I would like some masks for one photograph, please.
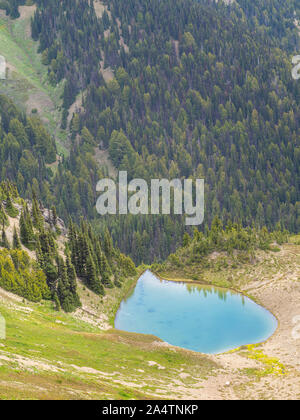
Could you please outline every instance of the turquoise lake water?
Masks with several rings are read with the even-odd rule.
[[[173,345],[203,353],[214,354],[230,350],[242,345],[258,343],[264,341],[274,333],[277,327],[277,320],[271,313],[248,298],[239,294],[224,289],[160,280],[149,271],[146,271],[139,279],[135,288],[129,296],[123,300],[117,313],[115,321],[115,328],[126,331],[147,334],[152,334]]]

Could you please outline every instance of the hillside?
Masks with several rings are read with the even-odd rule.
[[[50,85],[47,75],[47,69],[42,63],[42,58],[38,51],[38,44],[32,40],[31,35],[30,21],[33,16],[36,9],[35,5],[28,6],[22,5],[19,8],[19,17],[13,20],[6,16],[5,10],[0,10],[0,54],[6,58],[7,68],[6,80],[2,80],[0,84],[0,92],[8,96],[24,111],[29,115],[36,112],[38,113],[50,132],[55,136],[59,153],[66,154],[68,146],[66,133],[60,129],[61,114],[59,110],[61,103],[62,84],[55,86]]]
[[[256,251],[256,264],[243,262],[236,268],[214,270],[201,268],[201,276],[210,278],[212,283],[219,283],[220,278],[230,277],[232,287],[240,289],[273,312],[279,320],[279,326],[274,336],[260,346],[247,346],[225,354],[214,356],[203,355],[167,345],[155,337],[123,332],[110,329],[102,322],[95,324],[103,316],[111,322],[120,300],[135,280],[131,280],[116,293],[108,291],[103,303],[99,305],[97,317],[82,313],[68,314],[55,311],[49,302],[30,303],[0,289],[0,313],[5,317],[7,324],[7,339],[0,342],[0,398],[27,399],[147,399],[151,398],[200,399],[299,399],[299,340],[295,340],[296,316],[300,315],[299,259],[300,251],[298,238],[290,238],[291,243],[282,245],[278,252],[266,251]],[[215,253],[208,258],[216,259]],[[169,278],[175,274],[170,270]],[[91,296],[85,296],[92,302]]]
[[[103,233],[108,226],[114,241],[122,251],[131,256],[136,263],[162,261],[179,246],[186,228],[183,219],[177,216],[99,217],[95,209],[97,181],[108,174],[115,177],[118,169],[127,170],[130,178],[141,177],[147,180],[159,177],[170,178],[205,178],[205,222],[209,227],[216,214],[226,223],[230,220],[273,230],[278,221],[291,232],[299,232],[299,84],[291,79],[292,55],[298,54],[299,38],[295,23],[299,12],[296,1],[288,5],[275,1],[272,11],[266,0],[260,3],[240,1],[226,6],[205,1],[175,0],[170,7],[167,2],[133,2],[130,7],[116,0],[108,3],[76,1],[70,10],[67,1],[49,2],[38,1],[32,6],[19,5],[20,18],[12,19],[1,12],[1,34],[0,53],[6,57],[8,64],[8,78],[0,83],[0,90],[31,117],[38,115],[55,141],[57,157],[49,161],[47,173],[42,176],[38,194],[46,207],[55,204],[59,215],[66,223],[70,215],[78,224],[81,216],[87,218],[96,230]],[[20,185],[16,170],[9,178],[17,183],[21,194],[26,196]],[[69,21],[63,20],[64,10],[69,12]],[[27,177],[32,182],[31,172]]]
[[[288,241],[289,236],[287,231],[275,230],[271,233],[264,226],[262,229],[248,228],[244,228],[240,225],[230,223],[224,226],[220,219],[214,218],[211,229],[207,229],[204,234],[195,228],[192,236],[185,234],[183,240],[183,247],[177,249],[175,253],[170,255],[164,263],[160,264],[154,263],[151,268],[158,274],[170,278],[186,279],[206,284],[229,288],[237,288],[243,285],[243,275],[238,283],[232,273],[236,272],[240,273],[239,269],[249,265],[254,267],[259,264],[258,253],[262,251],[276,255],[280,250],[280,246]]]
[[[236,1],[226,5],[222,2],[183,0],[157,1],[135,0],[129,3],[119,0],[96,2],[77,1],[71,5],[67,0],[49,3],[39,0],[32,26],[33,37],[37,40],[52,79],[56,82],[66,79],[63,98],[64,119],[71,118],[70,128],[74,139],[86,126],[97,147],[108,152],[115,168],[128,171],[129,178],[206,178],[206,222],[209,226],[217,214],[225,223],[230,219],[245,225],[267,226],[271,230],[279,222],[290,231],[299,232],[299,83],[291,78],[292,58],[299,51],[299,37],[295,22],[300,11],[297,0],[286,3],[275,1],[270,8],[269,1]],[[177,248],[186,226],[179,217],[128,217],[121,221],[117,218],[97,219],[90,213],[97,228],[109,227],[114,240],[123,251],[132,256],[137,263],[163,259]],[[72,117],[68,110],[80,92],[84,92],[82,104]],[[110,72],[110,78],[104,77],[103,70]],[[67,10],[70,20],[64,17],[63,10]]]
[[[92,294],[96,306],[102,301],[107,289],[120,288],[127,279],[136,275],[136,270],[132,261],[127,257],[114,248],[108,230],[103,238],[95,235],[88,224],[82,220],[79,228],[70,219],[68,230],[65,226],[63,221],[57,217],[55,206],[50,210],[43,208],[38,201],[34,189],[32,201],[25,201],[19,197],[16,187],[8,182],[1,182],[0,187],[0,213],[2,228],[2,232],[0,244],[0,287],[14,293],[31,301],[52,300],[56,309],[68,312],[73,312],[82,306],[77,289],[77,282],[85,292],[86,288]]]
[[[237,0],[233,1],[181,0],[0,0],[0,62],[6,61],[6,77],[0,79],[0,399],[146,399],[227,399],[300,399],[300,82],[292,77],[292,58],[300,53],[299,27],[300,17],[299,0]],[[180,294],[174,305],[169,286],[184,287],[188,298],[197,287],[225,301],[227,293],[240,300],[244,312],[246,296],[264,308],[277,317],[278,329],[264,343],[243,346],[222,354],[203,354],[170,345],[155,336],[116,330],[114,320],[121,302],[128,299],[144,270],[151,270],[159,279],[186,284],[161,283],[174,310],[173,324],[141,299],[138,303],[150,321],[154,319],[176,335],[180,316],[184,333],[188,331]],[[96,207],[98,181],[108,177],[117,180],[119,171],[128,171],[128,179],[141,178],[149,184],[152,179],[205,179],[205,223],[193,228],[185,226],[185,217],[177,215],[98,215]],[[193,329],[213,335],[205,314],[198,314],[198,299],[192,309],[188,300],[189,316],[197,320]],[[251,315],[251,321],[240,322],[240,328],[248,331],[260,321]],[[127,318],[128,324],[145,319],[134,310]],[[158,307],[168,310],[163,297],[153,294]],[[233,316],[231,312],[226,323],[237,332]],[[220,306],[216,305],[218,315],[224,318]],[[221,337],[220,322],[214,322]]]
[[[244,293],[273,312],[279,320],[279,326],[276,332],[267,342],[257,346],[246,346],[231,352],[215,356],[203,355],[171,346],[155,337],[113,330],[114,318],[120,302],[134,285],[139,275],[145,267],[140,267],[135,275],[124,277],[119,273],[119,263],[113,279],[123,279],[117,288],[105,287],[105,295],[94,293],[84,277],[76,278],[75,292],[81,301],[78,308],[66,306],[66,292],[61,295],[63,276],[53,283],[53,269],[42,270],[40,248],[37,244],[35,253],[31,240],[28,248],[15,239],[14,226],[19,237],[24,241],[24,230],[20,221],[26,205],[10,184],[2,184],[1,217],[5,227],[6,240],[2,239],[0,250],[0,312],[6,323],[6,340],[0,340],[0,399],[151,399],[155,398],[196,399],[282,399],[299,398],[299,368],[297,332],[297,318],[300,312],[299,302],[300,254],[299,236],[287,238],[287,233],[244,230],[236,226],[227,227],[224,231],[219,220],[215,220],[211,231],[207,232],[205,237],[195,230],[193,239],[185,234],[183,248],[161,265],[154,264],[151,269],[158,272],[162,278],[198,283],[229,287]],[[79,234],[75,225],[71,226],[68,234],[63,222],[57,218],[54,226],[53,213],[46,209],[40,209],[35,200],[26,204],[33,223],[38,214],[39,223],[43,223],[44,229],[52,229],[52,237],[58,254],[64,261],[72,252],[72,236]],[[36,278],[32,270],[25,289],[19,288],[28,269],[34,270],[43,281],[32,288]],[[58,300],[51,300],[47,291],[43,297],[39,293],[47,288],[57,291]],[[13,284],[6,281],[8,263],[13,275]],[[103,249],[109,248],[109,241],[103,241]],[[59,301],[62,306],[71,314],[58,309]],[[33,232],[37,240],[39,228],[34,228]],[[11,244],[10,250],[2,247],[5,243]],[[64,290],[72,284],[64,281]]]

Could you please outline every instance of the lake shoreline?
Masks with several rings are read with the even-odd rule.
[[[263,341],[262,341],[256,345],[260,345],[266,343],[275,334],[278,329],[280,325],[280,321],[276,315],[268,308],[261,303],[260,300],[248,294],[244,291],[240,289],[230,287],[222,286],[215,285],[207,282],[200,282],[196,280],[191,279],[169,278],[165,276],[163,278],[160,274],[153,271],[153,274],[157,276],[161,280],[163,280],[178,283],[182,283],[193,284],[201,286],[213,287],[230,291],[240,294],[248,298],[264,309],[271,313],[274,318],[276,319],[277,323],[277,327],[270,337]],[[230,351],[230,352],[239,350],[239,347],[236,348]],[[229,353],[226,351],[217,354],[224,354]],[[246,345],[253,345],[253,343],[249,343]]]
[[[121,302],[114,319],[114,326],[115,330],[153,335],[167,344],[204,355],[215,355],[233,351],[243,345],[260,345],[271,337],[276,331],[278,327],[278,320],[273,313],[262,305],[258,304],[246,294],[236,289],[205,284],[195,281],[185,281],[179,278],[175,281],[161,276],[147,268],[139,277],[135,285],[130,288]],[[188,323],[189,327],[194,323],[194,332],[205,316],[211,317],[212,328],[222,328],[224,339],[219,343],[218,334],[209,334],[203,329],[204,336],[198,339],[192,334],[185,340],[186,329],[182,325],[180,312],[174,306],[181,306],[182,315],[191,319]],[[164,325],[170,322],[179,316],[176,326],[165,328]],[[220,293],[225,296],[220,301],[228,303],[227,307],[219,306]],[[174,302],[165,313],[164,301]],[[218,327],[214,315],[221,310],[225,312],[223,316],[218,315]],[[151,321],[153,316],[146,315],[149,311],[159,315],[154,315],[155,321]],[[247,330],[243,328],[244,322],[251,327]],[[179,289],[176,285],[185,285],[184,289]],[[237,302],[243,306],[238,310]],[[167,316],[174,312],[169,321]],[[140,301],[142,297],[143,303],[142,307]],[[190,290],[189,285],[195,288]],[[130,301],[126,301],[130,295]],[[200,294],[196,293],[197,288]],[[256,327],[254,328],[254,319]]]
[[[265,398],[286,399],[299,398],[300,392],[300,340],[292,339],[292,331],[296,326],[293,322],[293,318],[300,313],[300,257],[299,246],[293,242],[282,246],[280,251],[275,254],[262,251],[258,252],[255,264],[242,264],[242,270],[226,270],[226,276],[231,275],[232,283],[238,287],[232,288],[221,287],[242,294],[269,311],[277,319],[278,325],[274,334],[265,341],[257,345],[246,345],[227,352],[215,355],[207,355],[171,345],[163,340],[154,337],[146,347],[150,351],[159,350],[169,348],[171,352],[190,355],[192,357],[205,357],[223,367],[217,374],[213,373],[204,380],[199,380],[197,384],[187,385],[180,377],[176,386],[170,385],[170,394],[173,398],[186,399],[261,399],[260,393],[264,393]],[[139,278],[148,268],[151,272],[151,266],[140,267],[139,275],[131,282],[130,288],[126,290],[126,296],[134,288]],[[179,281],[199,285],[198,281],[180,278]],[[154,274],[163,280],[173,281],[172,279],[157,273],[153,270]],[[137,343],[145,337],[141,334],[133,334]],[[200,282],[204,286],[211,285],[215,287],[221,286],[205,282]],[[123,334],[120,330],[112,329],[113,334]],[[276,391],[269,390],[269,383]],[[290,388],[292,382],[294,388]]]

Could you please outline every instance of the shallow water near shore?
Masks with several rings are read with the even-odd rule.
[[[243,295],[224,289],[188,283],[182,283],[160,280],[148,270],[139,279],[131,294],[123,300],[115,318],[115,328],[126,331],[154,335],[173,345],[203,353],[216,354],[236,348],[242,345],[259,343],[264,341],[274,333],[277,327],[277,320],[270,312]]]

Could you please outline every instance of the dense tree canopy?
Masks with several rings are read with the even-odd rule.
[[[67,124],[68,109],[78,92],[85,91],[82,111],[75,114],[70,125],[73,140],[70,157],[58,169],[51,184],[42,186],[41,196],[47,201],[54,197],[59,214],[65,218],[70,214],[78,220],[82,214],[103,230],[108,226],[114,240],[122,250],[130,254],[139,262],[162,258],[175,249],[185,229],[181,219],[162,217],[136,217],[95,219],[95,184],[104,173],[98,169],[94,157],[96,145],[108,149],[114,165],[119,169],[127,169],[130,177],[154,178],[203,177],[206,183],[206,221],[209,225],[217,214],[225,223],[230,219],[241,224],[272,227],[278,222],[291,231],[299,231],[299,158],[300,84],[291,78],[291,57],[299,52],[299,37],[294,23],[299,14],[299,2],[293,0],[288,2],[261,0],[238,0],[230,5],[206,0],[130,0],[109,0],[103,17],[97,18],[92,0],[37,0],[38,9],[32,22],[33,39],[38,39],[44,63],[49,66],[49,76],[53,83],[65,79],[63,125]],[[100,70],[109,67],[114,71],[114,79],[105,81]],[[32,160],[28,152],[24,157],[29,164]]]

